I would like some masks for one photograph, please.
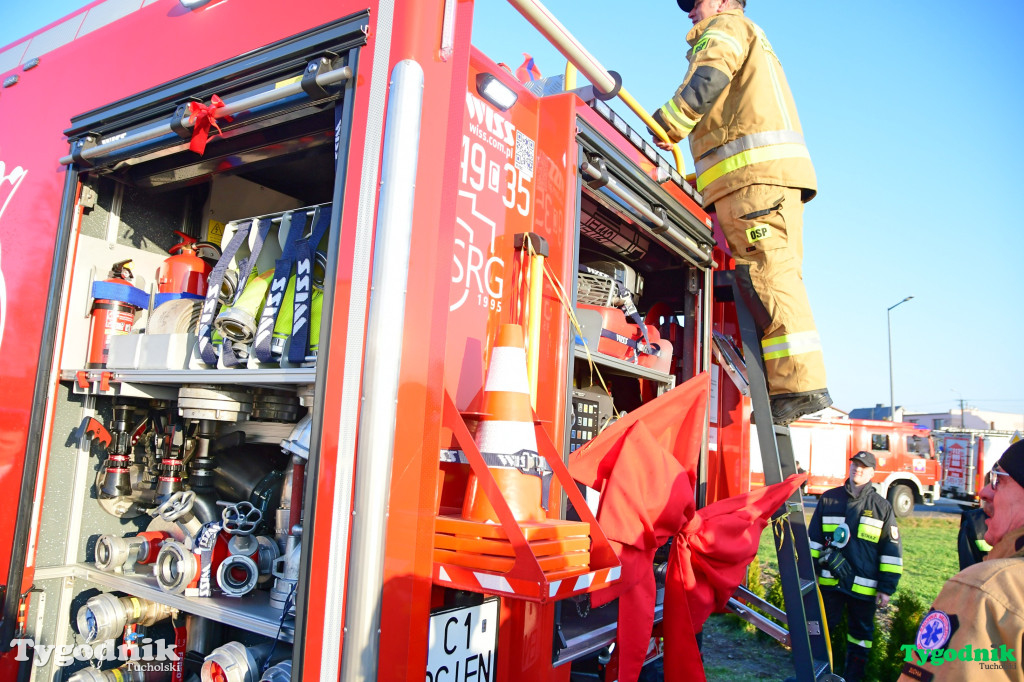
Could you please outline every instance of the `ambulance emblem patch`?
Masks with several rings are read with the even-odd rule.
[[[752,244],[756,242],[771,236],[771,229],[769,224],[759,224],[745,230],[748,238],[748,242]]]
[[[922,650],[934,650],[943,648],[952,636],[953,628],[949,617],[945,612],[934,610],[928,613],[921,623],[916,639],[916,647]]]

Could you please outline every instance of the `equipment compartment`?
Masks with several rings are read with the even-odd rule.
[[[345,186],[335,154],[344,155],[351,105],[345,94],[365,19],[338,23],[330,59],[313,50],[298,56],[293,45],[265,49],[267,82],[249,74],[237,91],[222,93],[239,111],[199,154],[189,148],[188,135],[161,134],[164,119],[187,120],[188,116],[148,92],[74,120],[71,160],[79,164],[69,231],[67,268],[60,300],[65,320],[56,342],[58,378],[41,516],[36,575],[44,594],[32,601],[32,619],[57,618],[57,643],[98,645],[101,640],[173,642],[188,672],[220,680],[227,669],[254,678],[290,667],[302,560],[303,490],[306,468],[317,464],[318,450],[309,444],[319,421],[314,405],[320,300],[336,266],[340,217],[331,214]],[[316,98],[288,84],[287,70],[301,74],[310,59],[322,64],[329,81]],[[269,299],[278,306],[269,362],[256,362],[256,330]],[[49,663],[48,679],[94,680],[133,671],[99,672],[84,662],[61,668]],[[237,332],[249,339],[232,347],[242,360],[232,369],[224,360],[227,337]],[[213,364],[199,350],[205,324],[215,353]],[[288,350],[303,328],[302,358],[288,362]],[[164,91],[199,85],[200,75],[163,87]],[[274,269],[289,268],[277,281]]]

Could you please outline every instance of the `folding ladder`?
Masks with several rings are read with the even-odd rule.
[[[829,644],[810,549],[801,492],[799,488],[771,518],[785,607],[783,612],[741,586],[727,604],[731,610],[781,642],[791,647],[797,680],[801,682],[832,682],[842,679],[831,672]],[[749,394],[752,405],[752,420],[757,432],[766,486],[778,483],[797,472],[789,428],[773,424],[760,341],[764,331],[759,328],[751,311],[751,297],[756,296],[750,284],[747,266],[737,266],[736,270],[715,272],[714,281],[716,302],[734,302],[742,341],[742,359],[727,338],[716,333],[714,340],[714,351],[727,375],[735,382],[742,393]],[[780,620],[783,627],[747,607],[754,606]]]

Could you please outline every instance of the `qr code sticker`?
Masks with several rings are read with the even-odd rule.
[[[517,129],[516,136],[515,155],[514,164],[524,178],[528,180],[532,180],[534,169],[534,164],[535,144],[533,140]]]

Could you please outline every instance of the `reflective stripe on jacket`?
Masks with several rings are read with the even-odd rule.
[[[655,117],[675,142],[688,136],[696,167],[697,185],[708,205],[738,188],[752,184],[768,184],[802,189],[803,200],[808,201],[816,192],[816,178],[804,140],[794,101],[780,63],[763,31],[739,10],[731,10],[714,15],[696,24],[687,35],[689,67],[683,82],[672,99],[655,112]]]
[[[816,559],[826,550],[835,530],[844,523],[849,528],[847,544],[840,550],[852,569],[852,573],[845,582],[814,562],[820,572],[819,584],[824,587],[831,587],[859,598],[873,599],[879,591],[890,595],[894,593],[903,570],[901,543],[895,517],[890,504],[875,491],[873,485],[867,484],[854,497],[847,486],[830,489],[820,497],[808,529],[812,557]]]

